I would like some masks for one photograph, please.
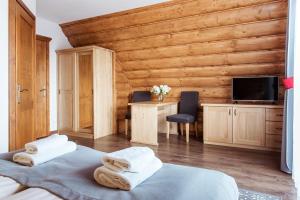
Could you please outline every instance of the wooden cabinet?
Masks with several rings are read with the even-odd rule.
[[[232,107],[204,107],[204,132],[208,132],[210,134],[205,134],[204,136],[204,140],[207,141],[215,142],[228,143],[232,143]]]
[[[114,94],[113,90],[114,82],[114,70],[113,61],[114,57],[112,51],[104,48],[93,46],[61,50],[57,50],[58,58],[58,131],[81,137],[96,138],[112,134],[113,133],[114,119]]]
[[[283,120],[283,109],[279,108],[275,108],[277,109],[266,109],[266,146],[269,148],[281,149],[282,134]]]
[[[279,150],[281,145],[281,138],[283,115],[283,110],[281,105],[253,105],[231,104],[201,104],[204,108],[204,143],[211,144],[255,149],[264,150]]]
[[[265,144],[265,109],[263,108],[233,108],[233,143],[236,144],[246,145],[259,146],[264,146]]]

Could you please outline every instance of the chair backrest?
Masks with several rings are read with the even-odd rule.
[[[183,91],[185,92],[181,92],[181,96],[179,106],[179,113],[182,114],[188,114],[193,115],[197,120],[198,106],[199,96],[199,92],[195,91]]]
[[[132,101],[133,103],[137,102],[150,101],[151,101],[151,92],[149,91],[134,91],[132,95]]]

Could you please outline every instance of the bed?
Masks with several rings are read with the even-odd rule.
[[[131,191],[124,191],[106,188],[99,185],[94,181],[93,174],[94,170],[101,165],[100,159],[105,153],[79,145],[77,151],[65,155],[38,166],[32,167],[21,166],[11,162],[13,153],[0,154],[0,176],[8,178],[15,181],[22,187],[28,188],[21,191],[21,195],[32,195],[32,199],[39,195],[45,196],[41,199],[49,200],[51,199],[86,200],[106,200],[111,199],[134,200],[151,200],[155,199],[160,200],[233,200],[238,200],[239,192],[235,180],[231,177],[221,172],[199,168],[183,166],[165,163],[161,169],[148,179]],[[16,190],[13,195],[4,199],[20,199],[20,190]]]

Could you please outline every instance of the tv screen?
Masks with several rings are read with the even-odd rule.
[[[233,78],[232,83],[232,100],[235,101],[269,101],[274,102],[278,100],[278,90],[279,84],[278,77],[274,76],[269,76],[267,77],[243,77]]]

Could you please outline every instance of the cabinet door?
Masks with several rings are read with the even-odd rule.
[[[232,107],[204,107],[204,141],[206,142],[227,143],[232,143]]]
[[[78,54],[78,70],[79,98],[79,127],[80,129],[91,128],[93,125],[93,52],[83,52]]]
[[[233,113],[233,143],[236,144],[248,145],[261,146],[265,146],[265,108],[234,108]]]
[[[73,131],[74,117],[73,118],[74,100],[74,95],[73,97],[74,89],[74,64],[75,56],[72,52],[67,54],[62,54],[58,56],[58,130],[61,131]]]

